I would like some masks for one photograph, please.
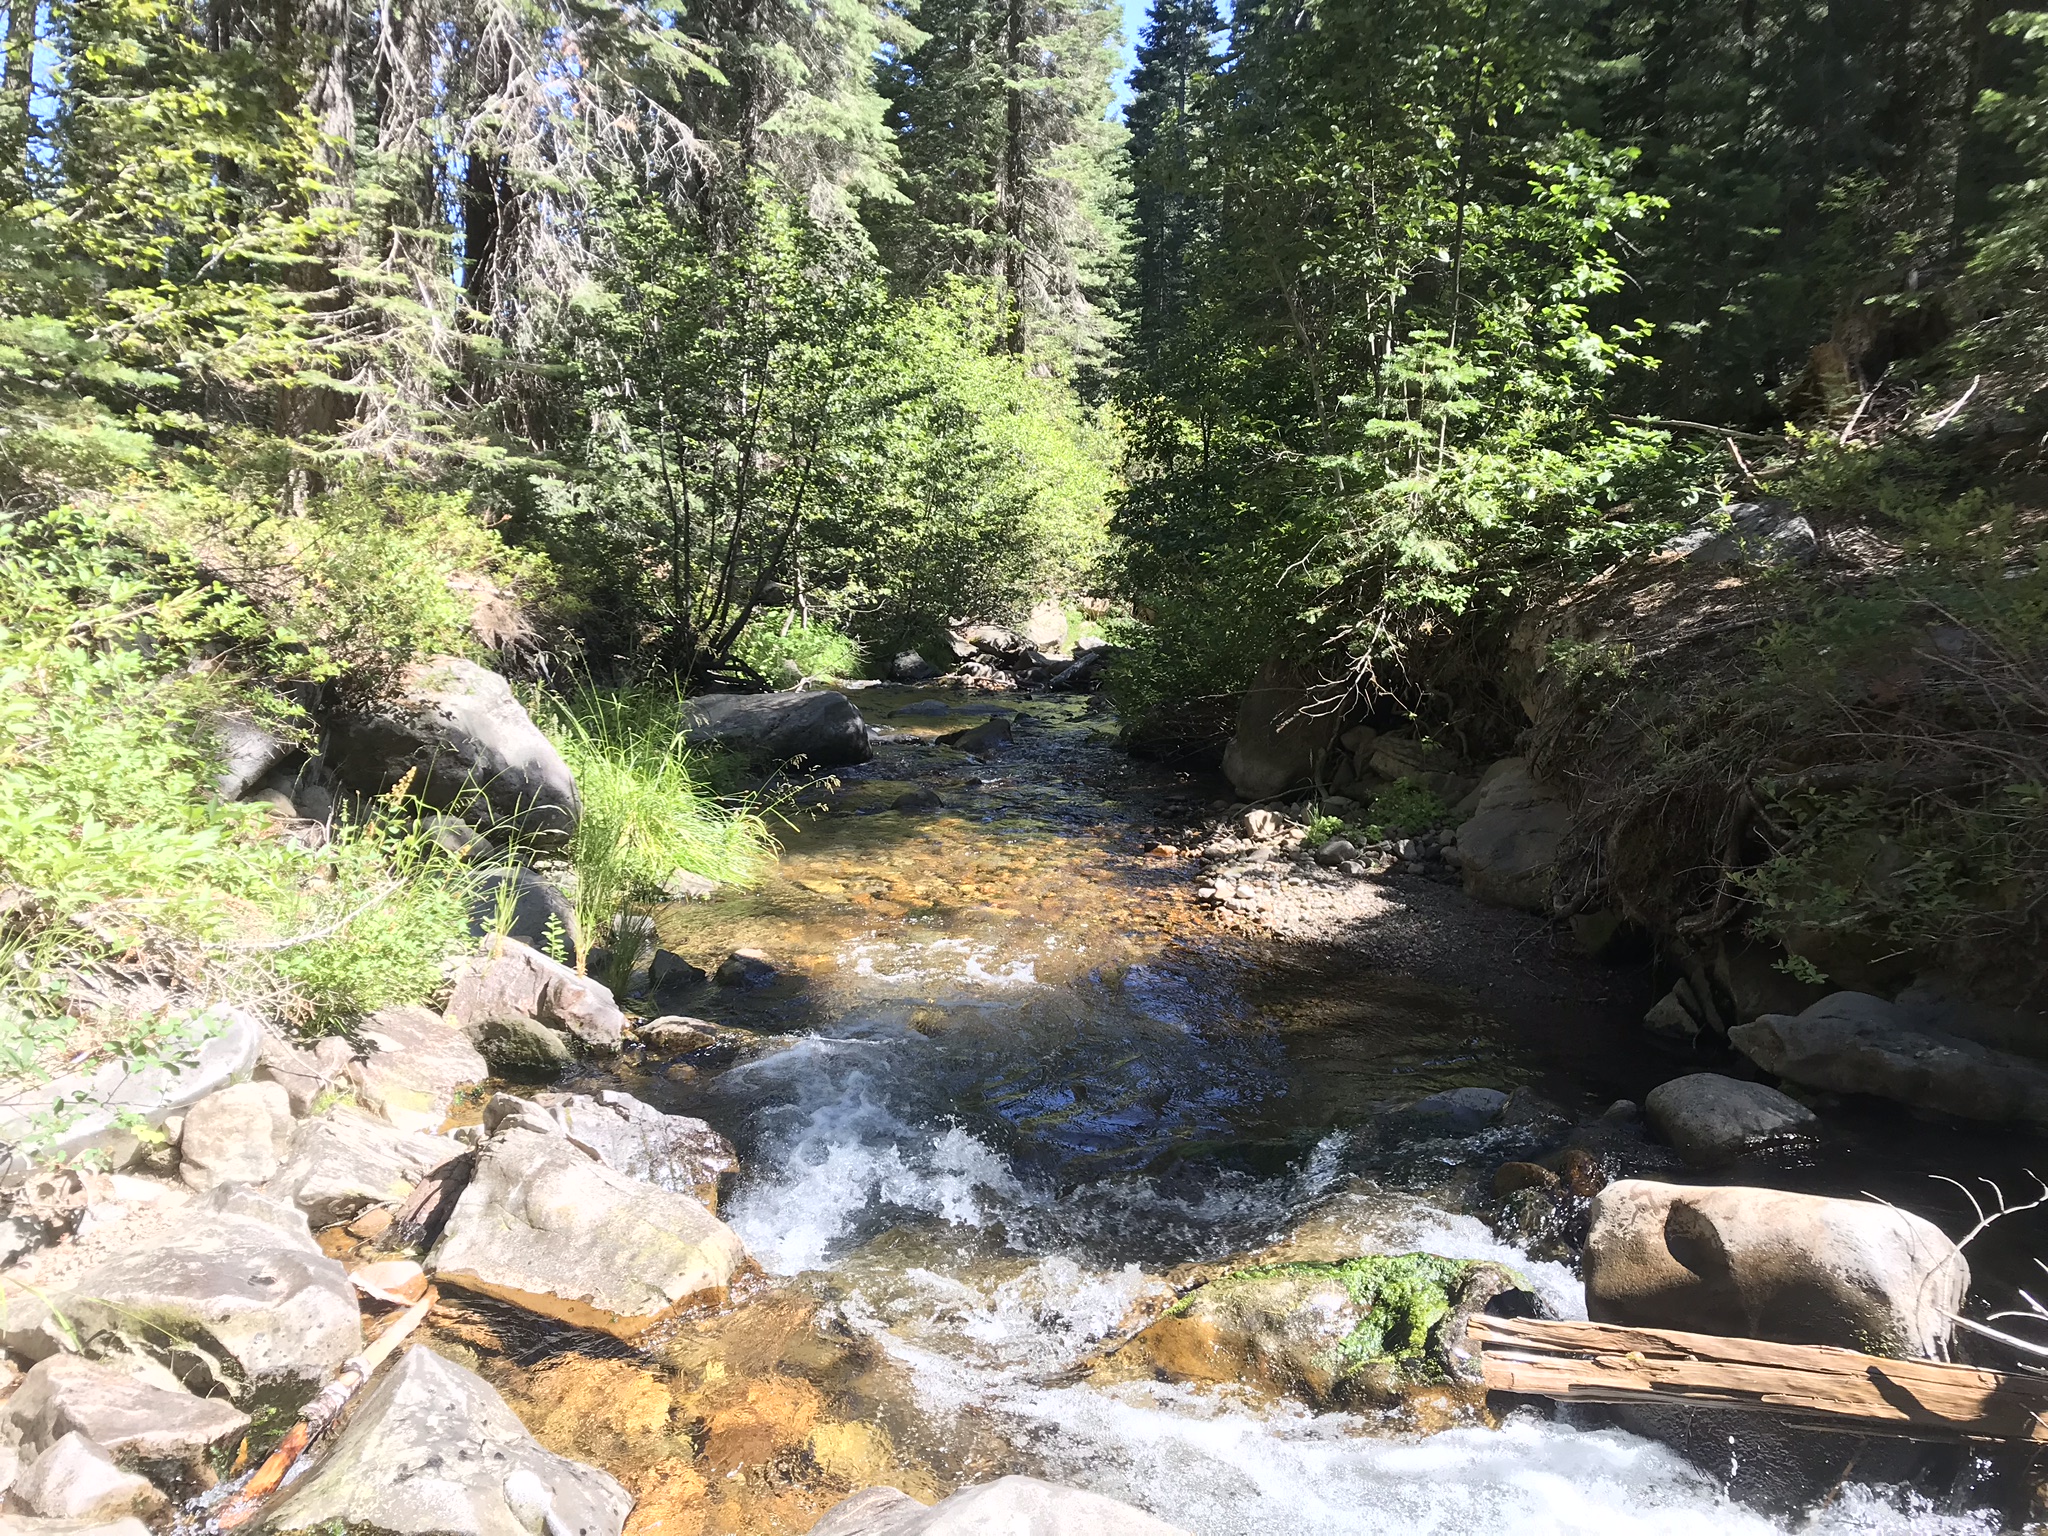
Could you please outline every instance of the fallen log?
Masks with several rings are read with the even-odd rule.
[[[1769,1412],[1844,1430],[1922,1438],[1981,1438],[2048,1442],[2048,1379],[1933,1361],[1889,1359],[1829,1346],[1800,1345],[1590,1322],[1482,1317],[1472,1318],[1468,1335],[1480,1356],[1486,1389],[1585,1403],[1656,1403]]]

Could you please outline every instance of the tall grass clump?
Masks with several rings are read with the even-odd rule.
[[[738,885],[754,878],[775,852],[774,841],[759,808],[725,803],[715,791],[716,763],[686,744],[680,695],[649,688],[614,690],[585,687],[528,701],[575,776],[584,810],[567,852],[573,873],[574,947],[578,969],[586,967],[591,946],[618,928],[622,938],[612,949],[614,969],[622,978],[637,957],[618,920],[637,905],[657,901],[679,872]]]

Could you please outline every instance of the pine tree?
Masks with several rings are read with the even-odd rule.
[[[1133,100],[1125,112],[1133,186],[1134,286],[1138,295],[1132,348],[1139,359],[1156,359],[1160,348],[1180,329],[1186,309],[1190,247],[1211,221],[1199,187],[1201,135],[1196,99],[1215,75],[1221,57],[1215,42],[1224,27],[1213,0],[1154,0],[1132,75]]]

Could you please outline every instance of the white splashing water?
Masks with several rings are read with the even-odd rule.
[[[1045,1385],[1108,1337],[1156,1281],[1132,1264],[1108,1270],[1059,1254],[949,1273],[914,1267],[891,1276],[885,1294],[847,1296],[840,1313],[906,1365],[936,1420],[969,1411],[1000,1424],[1054,1476],[1139,1505],[1202,1536],[1692,1536],[1988,1536],[1999,1527],[1991,1516],[1945,1514],[1912,1497],[1850,1486],[1822,1512],[1785,1526],[1729,1499],[1713,1479],[1662,1445],[1617,1431],[1588,1431],[1520,1416],[1499,1429],[1459,1428],[1427,1436],[1392,1436],[1370,1418],[1261,1405],[1164,1385]],[[749,1067],[788,1091],[728,1219],[763,1266],[784,1275],[826,1266],[878,1203],[968,1230],[1050,1199],[1026,1189],[1001,1154],[957,1126],[938,1130],[905,1122],[890,1108],[873,1041],[808,1037]],[[1516,1266],[1563,1315],[1583,1315],[1583,1289],[1564,1266],[1533,1261],[1474,1220],[1405,1196],[1363,1191],[1323,1200],[1312,1218],[1321,1233],[1366,1251],[1424,1250]],[[1229,1217],[1262,1202],[1275,1216],[1325,1192],[1341,1173],[1342,1139],[1328,1137],[1294,1180],[1211,1193],[1187,1209],[1191,1218]],[[1163,1198],[1132,1181],[1104,1184],[1066,1200],[1116,1206]],[[1113,1231],[1115,1208],[1088,1212],[1078,1224]]]

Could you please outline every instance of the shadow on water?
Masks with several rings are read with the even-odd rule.
[[[736,1045],[695,1059],[622,1058],[603,1078],[671,1111],[703,1116],[739,1144],[744,1166],[722,1209],[767,1276],[732,1309],[682,1324],[634,1365],[599,1356],[495,1368],[515,1405],[645,1398],[645,1435],[558,1428],[555,1439],[613,1467],[675,1531],[801,1530],[841,1492],[887,1480],[927,1497],[1009,1469],[1065,1477],[1137,1502],[1198,1532],[1974,1531],[1997,1522],[1914,1489],[1843,1480],[1812,1511],[1758,1513],[1755,1487],[1695,1446],[1692,1461],[1638,1435],[1529,1415],[1417,1437],[1372,1420],[1147,1384],[1085,1385],[1073,1372],[1184,1264],[1285,1245],[1295,1257],[1413,1248],[1517,1263],[1563,1312],[1582,1308],[1572,1269],[1503,1240],[1482,1219],[1491,1169],[1540,1145],[1530,1128],[1455,1134],[1407,1108],[1440,1088],[1530,1089],[1570,1121],[1694,1065],[1657,1057],[1643,1045],[1641,981],[1592,978],[1532,951],[1525,972],[1491,988],[1229,929],[1193,902],[1184,868],[1158,851],[1217,789],[1122,756],[1090,702],[875,688],[854,695],[885,738],[876,759],[810,795],[773,876],[757,890],[662,910],[662,941],[707,968],[737,946],[766,951],[783,973],[756,991],[705,986],[676,1006],[729,1030]],[[1720,1180],[1884,1195],[1958,1228],[1959,1198],[1926,1180],[1927,1170],[2011,1173],[2038,1149],[1849,1111],[1820,1152],[1746,1166]],[[978,759],[933,740],[994,710],[1015,711],[1014,743]],[[918,787],[939,794],[937,809],[896,809]],[[2023,1256],[2016,1236],[1987,1273]],[[1688,1177],[1646,1149],[1650,1171]]]

